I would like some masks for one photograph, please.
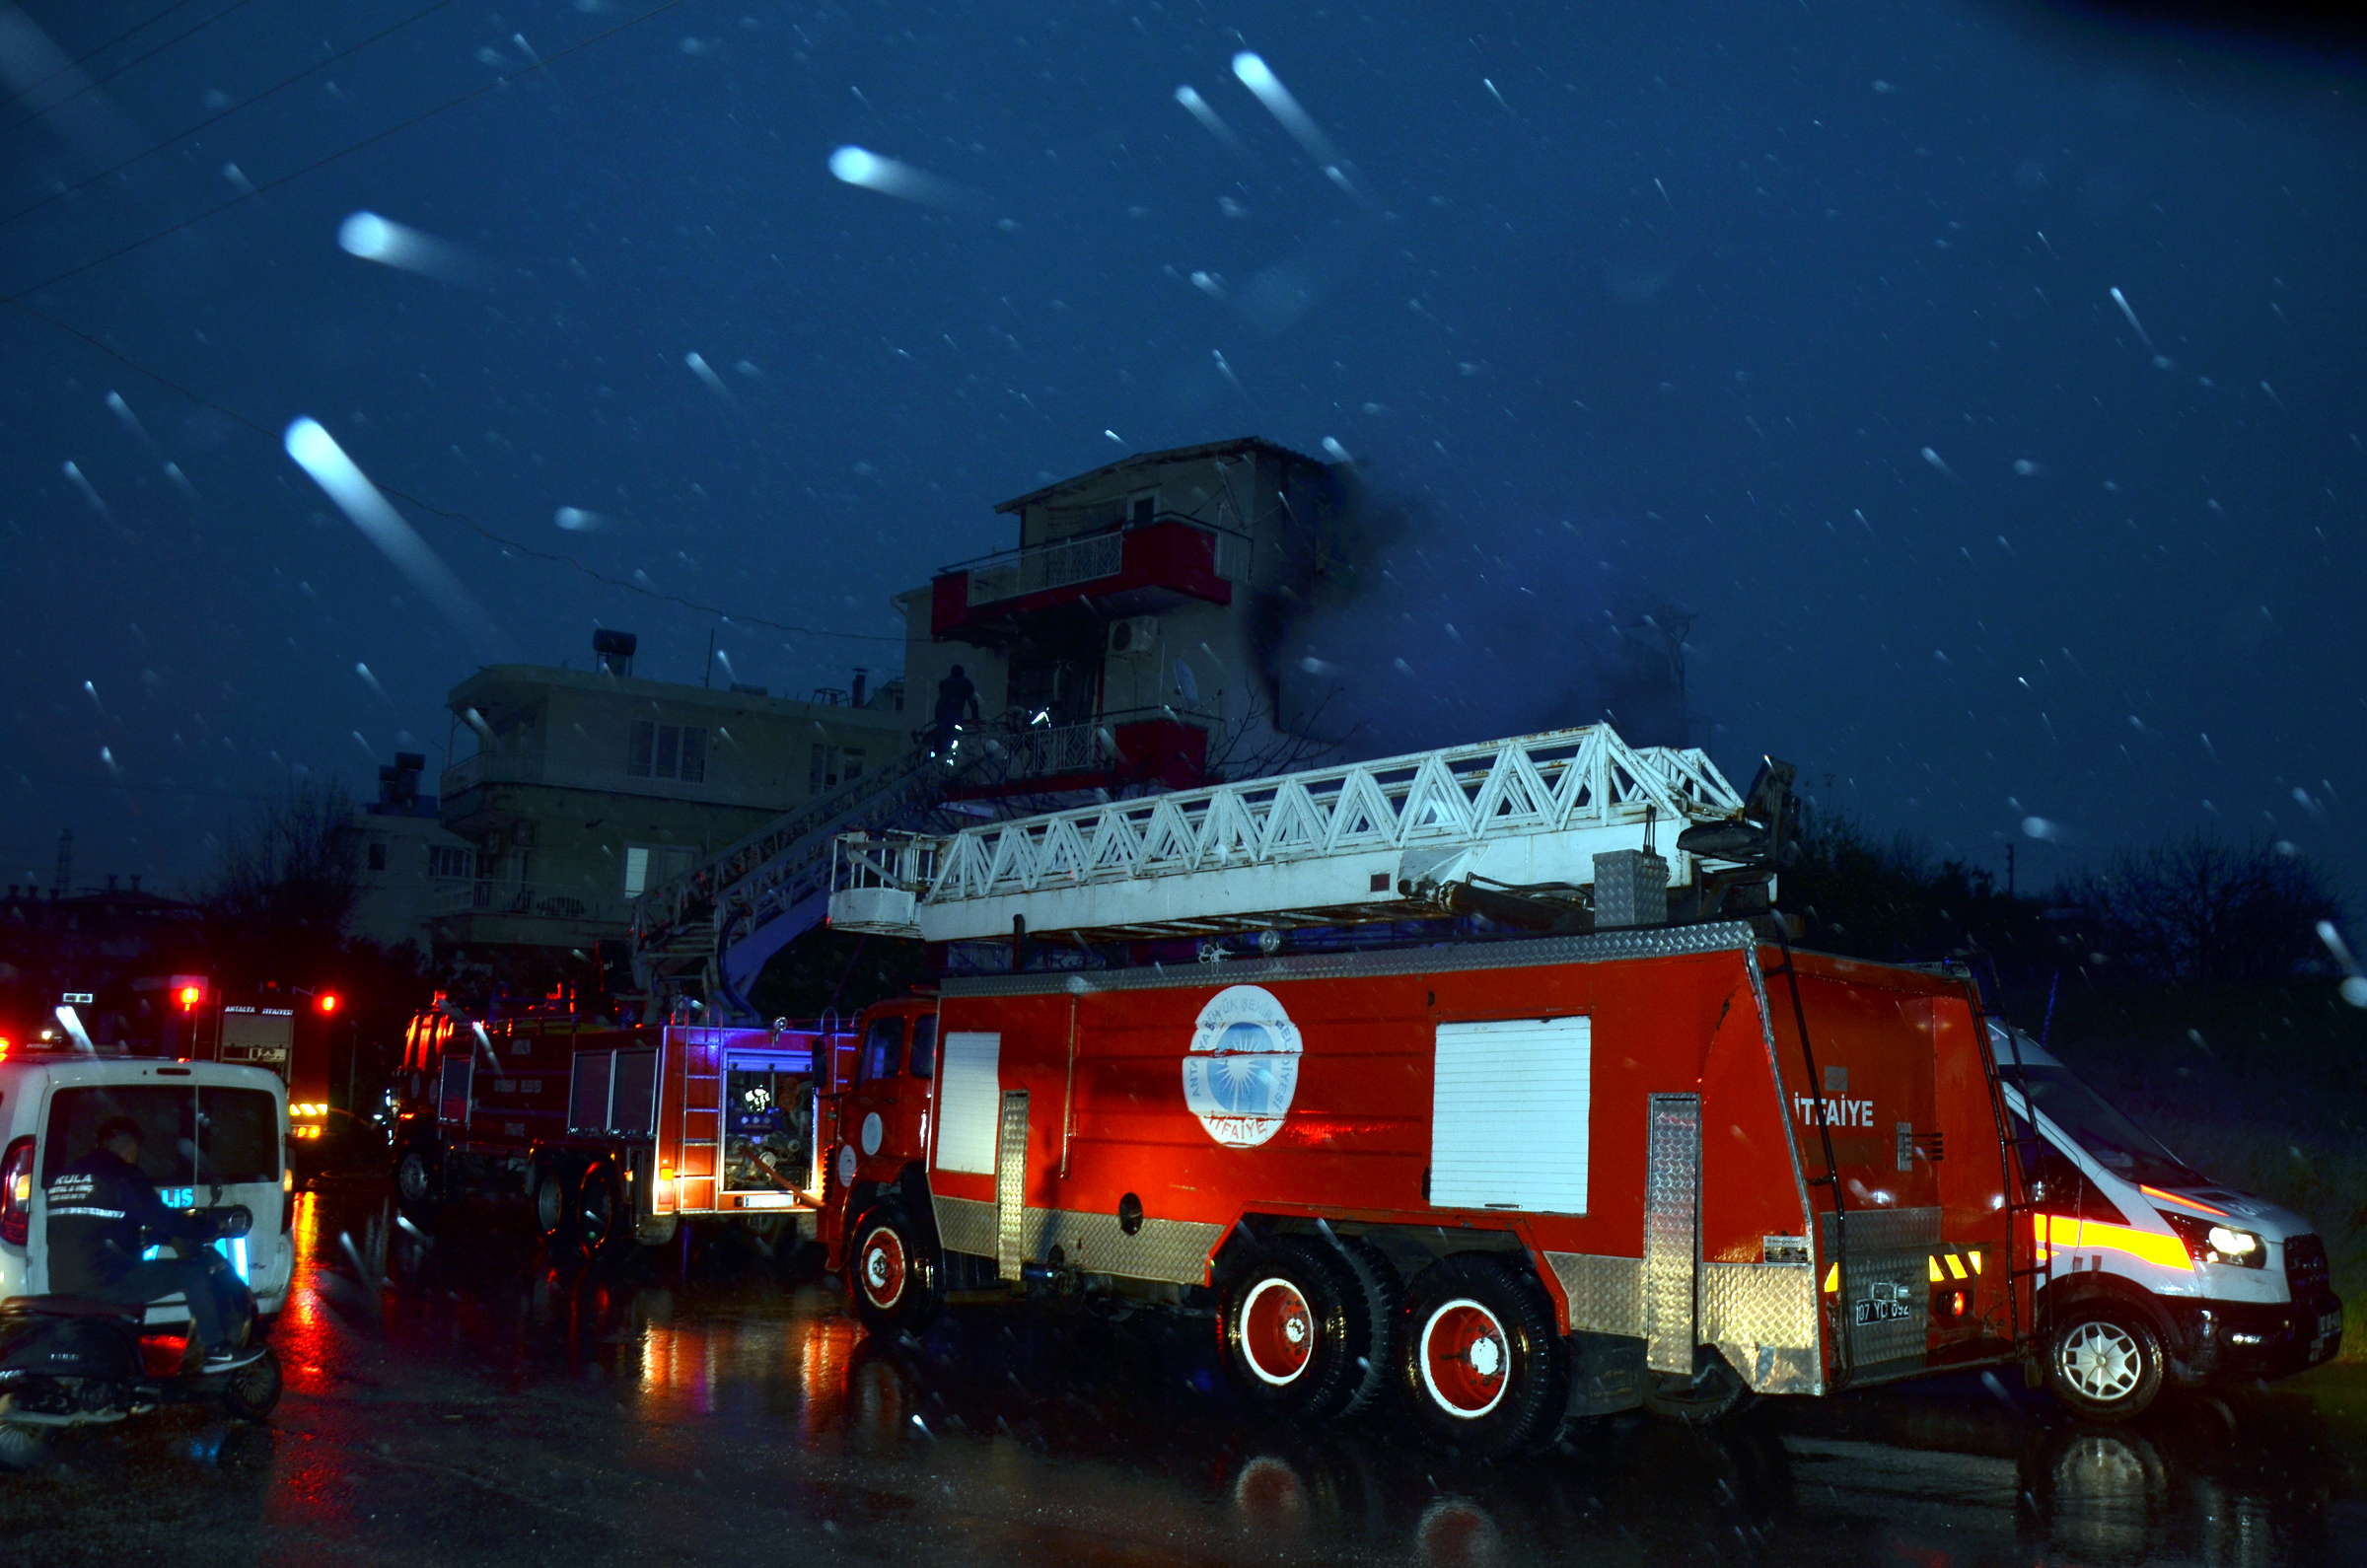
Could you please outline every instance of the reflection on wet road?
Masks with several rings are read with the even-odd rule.
[[[1556,1455],[1517,1464],[1480,1465],[1424,1448],[1386,1420],[1319,1435],[1255,1422],[1225,1390],[1203,1322],[1144,1317],[1121,1324],[1061,1305],[957,1307],[922,1344],[870,1340],[825,1290],[752,1247],[721,1243],[686,1260],[671,1249],[603,1273],[553,1266],[538,1254],[521,1213],[457,1212],[426,1245],[387,1226],[382,1192],[353,1189],[308,1195],[296,1221],[308,1280],[276,1331],[288,1391],[269,1427],[238,1427],[192,1408],[68,1437],[36,1473],[0,1479],[0,1543],[27,1562],[525,1563],[867,1561],[1017,1564],[1283,1562],[1426,1564],[1752,1562],[1913,1565],[2189,1563],[2239,1568],[2367,1562],[2367,1517],[2354,1471],[2367,1449],[2367,1382],[2344,1370],[2238,1400],[2174,1399],[2128,1430],[2076,1427],[2013,1379],[1970,1378],[1839,1400],[1774,1402],[1707,1435],[1639,1418],[1593,1424]]]

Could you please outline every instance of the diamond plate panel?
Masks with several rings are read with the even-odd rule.
[[[997,1205],[980,1200],[965,1199],[932,1194],[932,1202],[940,1245],[946,1250],[990,1257],[998,1256]]]
[[[1207,1257],[1229,1230],[1225,1225],[1145,1218],[1136,1236],[1126,1237],[1115,1215],[1081,1211],[1031,1209],[1028,1215],[1032,1261],[1046,1258],[1052,1246],[1060,1247],[1066,1265],[1089,1272],[1186,1285],[1202,1284],[1207,1277]]]
[[[1642,1324],[1650,1370],[1690,1374],[1694,1368],[1699,1157],[1699,1097],[1690,1095],[1650,1096],[1641,1288]]]
[[[1850,1367],[1921,1365],[1926,1360],[1928,1344],[1928,1268],[1941,1237],[1941,1210],[1936,1207],[1853,1211],[1839,1218],[1829,1212],[1819,1215],[1820,1254],[1825,1266],[1841,1262],[1838,1301]],[[1847,1247],[1844,1260],[1835,1218],[1845,1219]]]
[[[1637,1258],[1548,1251],[1544,1255],[1567,1297],[1571,1331],[1632,1336],[1642,1335],[1641,1282],[1643,1263]]]
[[[1002,1094],[996,1168],[997,1234],[995,1254],[1001,1279],[1019,1280],[1022,1264],[1030,1255],[1027,1249],[1025,1190],[1028,1144],[1029,1092],[1011,1091]]]
[[[1787,1385],[1805,1367],[1813,1381],[1819,1349],[1815,1274],[1811,1264],[1705,1263],[1701,1267],[1699,1298],[1699,1336],[1704,1343],[1714,1344],[1756,1391],[1816,1391]],[[1778,1380],[1787,1386],[1768,1388],[1767,1380]]]

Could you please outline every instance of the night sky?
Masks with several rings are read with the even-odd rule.
[[[639,631],[642,675],[697,681],[711,630],[729,677],[799,693],[902,662],[891,594],[1014,538],[994,502],[1133,452],[1255,433],[1319,457],[1335,443],[1408,518],[1372,596],[1298,631],[1290,653],[1335,673],[1373,747],[1482,740],[1556,717],[1610,620],[1673,604],[1692,612],[1693,735],[1740,785],[1762,750],[1792,758],[1820,798],[1996,870],[2014,842],[2028,889],[2124,842],[2197,825],[2292,842],[2363,890],[2362,365],[2367,81],[2290,46],[2245,48],[1976,2],[1245,8],[1179,3],[819,7],[739,0],[574,0],[504,7],[423,0],[40,0],[0,20],[0,579],[7,627],[0,880],[49,881],[59,827],[75,832],[77,884],[138,872],[169,888],[203,870],[215,834],[301,768],[367,794],[398,746],[446,761],[445,690],[491,658],[585,664],[595,623]],[[390,494],[459,592],[424,593],[289,459],[281,432],[308,416]],[[429,236],[422,272],[347,253],[339,229],[362,211]],[[846,146],[909,167],[893,193],[832,175]],[[1253,50],[1305,112],[1296,134],[1235,68]]]

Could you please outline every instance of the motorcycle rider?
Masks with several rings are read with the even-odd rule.
[[[97,1148],[59,1173],[45,1188],[50,1292],[128,1304],[155,1302],[179,1293],[185,1299],[191,1319],[191,1340],[204,1347],[203,1374],[226,1372],[261,1358],[260,1346],[240,1346],[252,1302],[223,1256],[209,1247],[197,1255],[143,1258],[143,1232],[160,1242],[183,1238],[211,1242],[219,1232],[212,1217],[169,1211],[138,1165],[142,1134],[134,1118],[117,1114],[99,1125]]]

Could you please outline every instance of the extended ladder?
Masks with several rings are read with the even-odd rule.
[[[1669,859],[1671,887],[1690,885],[1704,863],[1675,845],[1686,826],[1739,819],[1745,802],[1699,749],[1630,748],[1608,726],[1597,725],[1099,805],[966,828],[946,836],[847,833],[837,840],[828,914],[836,928],[941,942],[1012,935],[1016,916],[1030,933],[1072,932],[1091,940],[1139,939],[1431,917],[1439,907],[1409,891],[1477,879],[1509,887],[1591,885],[1597,853],[1647,848]]]
[[[848,781],[641,896],[635,907],[631,934],[636,974],[645,989],[670,993],[696,975],[709,1012],[716,1019],[756,1017],[744,994],[772,954],[824,918],[834,838],[851,830],[873,831],[923,818],[967,768],[918,748],[892,763]]]

